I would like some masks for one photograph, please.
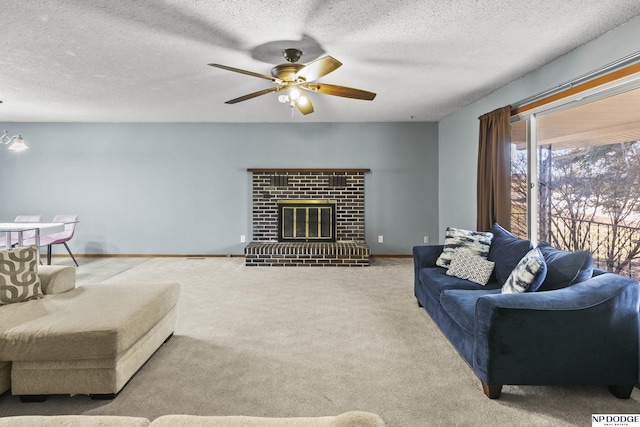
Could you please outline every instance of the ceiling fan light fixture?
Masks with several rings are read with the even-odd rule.
[[[302,106],[306,106],[308,104],[309,100],[307,96],[303,94],[301,94],[295,101],[298,105]]]
[[[301,92],[297,87],[293,86],[294,87],[289,87],[287,90],[289,98],[289,99],[295,101],[300,97],[301,93]]]

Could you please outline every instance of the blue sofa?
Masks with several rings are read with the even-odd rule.
[[[538,246],[543,254],[547,269],[546,277],[538,291],[511,294],[501,293],[502,285],[517,263],[532,247],[529,241],[515,237],[496,224],[491,230],[493,238],[487,260],[495,262],[494,272],[485,286],[445,274],[447,269],[435,265],[444,245],[418,246],[413,248],[415,273],[414,290],[419,306],[423,307],[482,382],[483,390],[490,399],[500,398],[503,385],[606,385],[617,398],[629,398],[638,378],[639,352],[639,283],[631,279],[594,268],[591,256],[588,252],[564,252],[542,243]]]

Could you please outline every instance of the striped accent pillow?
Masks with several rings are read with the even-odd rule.
[[[443,251],[436,261],[436,265],[441,267],[448,268],[456,251],[461,251],[487,259],[493,235],[492,233],[466,230],[451,227],[447,227]]]
[[[501,293],[512,293],[535,292],[540,286],[546,277],[547,271],[547,267],[543,256],[541,252],[538,248],[534,248],[525,255],[510,274],[502,288]]]

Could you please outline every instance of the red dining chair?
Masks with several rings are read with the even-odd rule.
[[[41,222],[42,215],[19,215],[15,217],[14,222]],[[0,247],[4,247],[8,249],[12,247],[18,243],[18,234],[18,232],[11,233],[11,242],[9,246],[7,246],[6,237],[2,236],[0,239]],[[35,230],[31,230],[23,232],[23,241],[35,237]]]
[[[65,223],[65,230],[61,232],[45,235],[40,237],[40,246],[42,247],[47,246],[47,264],[51,265],[52,249],[52,245],[63,244],[76,265],[79,266],[67,243],[74,235],[75,227],[78,220],[78,215],[58,215],[53,218],[52,222],[56,223]],[[35,238],[25,241],[24,245],[35,244]]]

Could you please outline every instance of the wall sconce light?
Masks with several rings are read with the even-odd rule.
[[[0,138],[0,142],[4,145],[8,145],[8,150],[15,151],[25,151],[30,147],[27,147],[24,140],[21,135],[16,135],[9,137],[8,133],[5,129],[3,134]]]

